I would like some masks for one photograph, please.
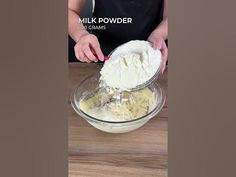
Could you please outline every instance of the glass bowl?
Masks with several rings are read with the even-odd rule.
[[[80,101],[87,96],[92,94],[93,93],[98,89],[99,85],[99,80],[100,76],[98,73],[97,75],[93,75],[88,77],[78,84],[75,88],[71,95],[71,100],[70,100],[73,108],[77,114],[83,118],[90,124],[96,128],[102,131],[112,133],[123,133],[132,131],[142,126],[152,118],[158,114],[161,110],[164,105],[166,97],[165,93],[161,86],[156,82],[151,83],[147,86],[155,95],[154,100],[155,98],[155,104],[150,111],[143,116],[134,119],[122,121],[113,121],[103,120],[98,118],[94,116],[89,115],[80,108]]]

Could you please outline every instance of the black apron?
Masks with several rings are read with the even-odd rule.
[[[97,36],[101,46],[104,55],[108,55],[112,50],[121,44],[129,41],[138,39],[141,40],[146,40],[151,33],[159,24],[162,20],[163,14],[163,6],[164,0],[95,0],[95,7],[93,17],[100,18],[115,18],[119,17],[121,18],[125,17],[132,18],[132,23],[127,23],[119,24],[109,23],[105,24],[101,23],[98,25],[106,25],[106,30],[94,30],[91,32]]]
[[[163,6],[164,0],[95,0],[95,6],[94,10],[93,17],[100,18],[132,18],[132,23],[121,24],[109,23],[106,24],[102,23],[97,23],[93,25],[100,26],[104,26],[105,24],[106,29],[92,30],[91,33],[95,34],[99,41],[104,55],[108,55],[113,49],[122,44],[131,40],[146,40],[153,30],[159,25],[162,20],[163,16]],[[70,46],[70,51],[74,56],[74,52],[71,52],[74,46]],[[70,61],[74,60],[70,53]]]

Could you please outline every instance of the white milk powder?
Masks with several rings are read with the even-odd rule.
[[[100,73],[101,75],[100,81],[101,79],[108,87],[123,90],[129,90],[135,87],[144,83],[153,77],[160,68],[161,62],[161,52],[158,50],[154,50],[149,42],[137,40],[133,40],[122,45],[115,50],[110,57],[110,59],[106,61]]]

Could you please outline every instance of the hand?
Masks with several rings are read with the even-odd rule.
[[[152,43],[153,47],[153,48],[157,50],[157,49],[161,51],[162,55],[162,59],[161,70],[162,74],[164,73],[166,66],[167,59],[168,53],[168,49],[163,38],[159,37],[153,33],[149,36],[148,41]]]
[[[88,33],[83,34],[85,35],[80,36],[80,37],[77,43],[74,48],[76,58],[81,61],[84,62],[89,62],[87,63],[93,62],[97,62],[98,60],[98,59],[102,61],[104,60],[104,56],[101,50],[99,42],[96,36],[92,34]]]

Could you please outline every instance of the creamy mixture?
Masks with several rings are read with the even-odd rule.
[[[160,67],[161,63],[161,52],[158,50],[154,50],[149,42],[145,41],[135,40],[124,44],[119,47],[113,52],[108,61],[106,61],[101,71],[101,79],[108,87],[117,89],[122,90],[131,90],[139,85],[143,84],[153,77],[158,71]]]
[[[153,110],[155,101],[155,96],[153,92],[148,88],[143,89],[138,91],[128,92],[127,91],[114,93],[110,94],[102,91],[98,91],[98,92],[80,101],[80,108],[89,115],[97,118],[102,120],[111,121],[125,121],[135,119],[141,117],[145,115],[152,110]]]

